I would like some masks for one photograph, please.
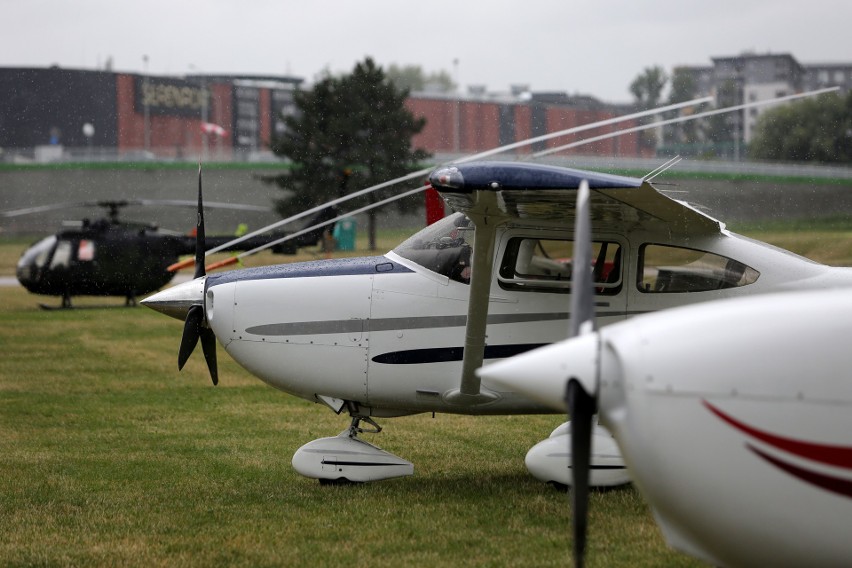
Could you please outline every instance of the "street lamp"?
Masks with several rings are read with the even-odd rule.
[[[87,140],[88,152],[88,158],[91,162],[92,158],[92,151],[93,137],[95,133],[95,129],[93,124],[89,122],[85,122],[82,127],[82,132],[84,136]]]

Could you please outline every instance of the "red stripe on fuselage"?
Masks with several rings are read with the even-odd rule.
[[[791,475],[805,482],[821,488],[847,497],[852,498],[852,481],[846,479],[833,477],[813,471],[805,469],[779,459],[761,451],[750,444],[746,444],[749,449],[773,465]]]
[[[737,420],[726,414],[705,400],[703,402],[706,407],[720,418],[732,426],[745,433],[772,446],[803,458],[838,467],[852,469],[852,447],[832,445],[809,442],[782,437],[753,427]]]

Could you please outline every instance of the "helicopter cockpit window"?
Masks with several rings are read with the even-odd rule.
[[[641,292],[652,293],[673,293],[711,291],[744,286],[755,282],[759,276],[758,271],[736,260],[709,252],[679,247],[650,244],[646,244],[640,248],[640,262],[638,274],[638,287]]]
[[[22,268],[28,266],[33,266],[37,268],[44,267],[57,240],[55,236],[50,236],[43,239],[28,249],[24,255],[19,259],[17,267]]]
[[[455,213],[433,224],[409,238],[394,249],[395,253],[432,271],[464,284],[469,284],[474,227],[468,218],[461,213]]]
[[[568,240],[515,237],[509,240],[499,269],[499,282],[501,287],[505,289],[545,292],[569,292],[571,287],[572,259],[574,255],[573,241]],[[613,295],[618,294],[622,286],[621,246],[616,242],[609,241],[593,242],[592,257],[592,264],[589,269],[593,277],[597,295]]]
[[[57,245],[50,262],[50,269],[67,267],[70,265],[72,250],[71,242],[69,241],[60,240]]]

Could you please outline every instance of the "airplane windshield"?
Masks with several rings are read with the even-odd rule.
[[[432,271],[464,284],[469,284],[470,276],[471,257],[474,229],[469,219],[461,213],[455,213],[433,224],[409,238],[394,249],[395,253]]]

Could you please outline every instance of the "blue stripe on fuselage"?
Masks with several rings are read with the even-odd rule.
[[[310,261],[242,269],[208,276],[207,281],[207,288],[232,282],[256,280],[317,277],[330,276],[382,274],[387,273],[408,273],[413,271],[406,267],[392,261],[383,255],[382,256],[364,257]]]

